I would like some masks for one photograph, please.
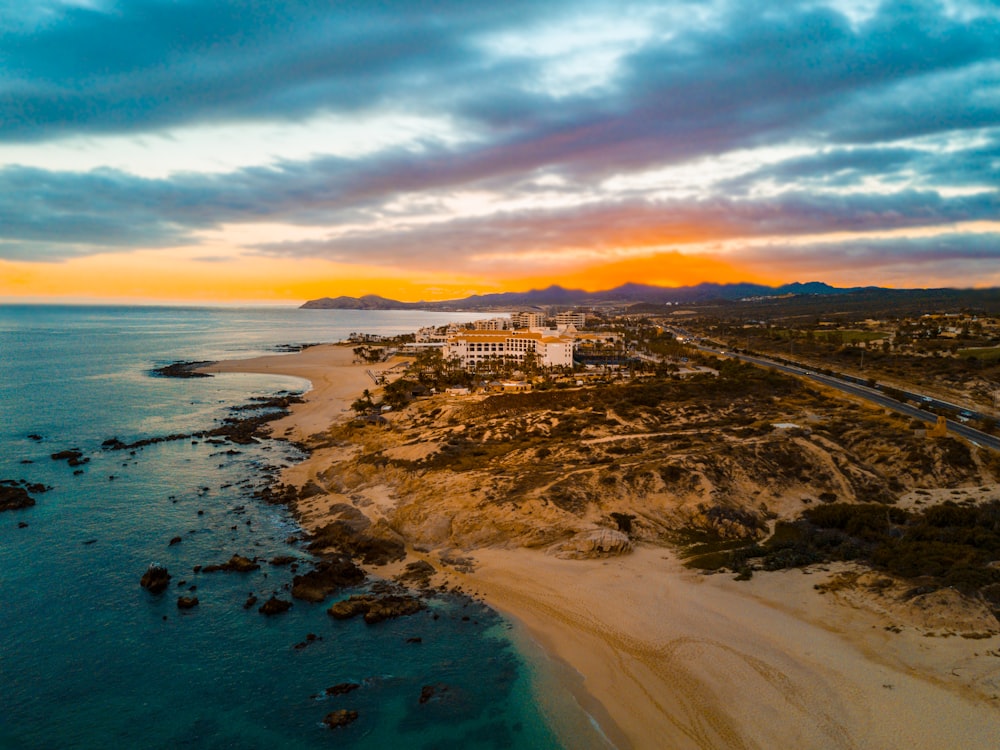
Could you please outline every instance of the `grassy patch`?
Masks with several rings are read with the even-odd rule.
[[[960,349],[957,354],[963,358],[975,358],[981,361],[994,362],[1000,361],[1000,347],[989,347],[985,348],[974,348]]]
[[[992,561],[1000,558],[1000,500],[976,506],[958,505],[949,501],[917,512],[875,503],[861,504],[834,503],[807,509],[796,522],[778,522],[774,535],[765,542],[727,551],[723,549],[709,550],[701,558],[693,555],[688,563],[694,567],[744,569],[749,561],[766,570],[775,570],[834,560],[856,560],[905,579],[920,579],[922,589],[953,587],[967,595],[978,595],[987,600],[1000,599],[1000,571],[990,566]]]
[[[839,343],[850,344],[860,342],[867,342],[887,338],[888,334],[883,332],[875,331],[853,330],[836,330],[818,333],[816,338],[821,339],[834,343]]]

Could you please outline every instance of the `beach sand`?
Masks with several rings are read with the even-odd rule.
[[[272,423],[273,435],[301,442],[327,429],[332,422],[351,415],[350,406],[366,388],[374,392],[377,387],[370,373],[379,374],[398,366],[401,359],[375,365],[355,363],[351,345],[324,344],[309,347],[299,352],[246,359],[222,361],[200,368],[200,372],[212,374],[227,373],[249,373],[293,376],[309,380],[313,386],[305,396],[305,403],[294,405],[289,415]]]
[[[1000,638],[933,637],[926,629],[892,627],[893,620],[883,613],[849,604],[831,594],[821,595],[812,588],[833,573],[792,571],[756,575],[750,582],[736,582],[726,575],[705,575],[686,570],[668,548],[640,548],[628,556],[594,560],[564,560],[528,549],[479,549],[470,553],[477,563],[473,572],[448,571],[450,580],[523,624],[532,638],[575,673],[569,685],[620,748],[1000,748]],[[219,363],[205,371],[286,374],[309,379],[314,386],[286,418],[274,423],[274,435],[302,441],[349,415],[349,405],[366,388],[375,389],[367,370],[386,370],[398,364],[353,365],[350,347],[323,345],[295,354]],[[337,449],[320,449],[305,463],[288,470],[282,479],[299,485],[329,464]],[[320,526],[323,514],[312,511],[303,523]]]
[[[1000,693],[1000,658],[986,653],[997,648],[997,637],[975,642],[960,637],[930,638],[916,630],[886,631],[885,618],[819,595],[812,586],[827,574],[807,575],[798,570],[760,574],[748,582],[737,582],[725,575],[708,576],[685,569],[669,549],[641,547],[628,556],[599,560],[562,560],[534,550],[478,550],[472,555],[479,565],[472,575],[455,574],[467,591],[480,595],[496,609],[520,620],[542,647],[581,673],[584,687],[604,708],[633,748],[1000,748],[1000,712],[992,692]]]

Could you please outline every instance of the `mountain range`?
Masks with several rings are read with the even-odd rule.
[[[776,297],[792,295],[831,295],[846,294],[874,288],[837,288],[821,282],[796,283],[776,287],[747,283],[720,284],[706,283],[684,287],[666,287],[629,283],[604,291],[591,292],[554,285],[544,289],[470,296],[462,299],[433,302],[401,302],[376,295],[327,297],[311,300],[300,306],[304,309],[401,310],[411,309],[432,310],[508,310],[514,308],[542,306],[595,306],[705,302],[715,300],[736,300],[752,297]]]

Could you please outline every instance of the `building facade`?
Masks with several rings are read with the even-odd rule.
[[[512,327],[510,318],[505,318],[499,317],[483,320],[476,320],[473,324],[476,330],[492,331],[507,330]]]
[[[516,312],[511,314],[511,326],[516,329],[542,327],[545,322],[545,315],[540,312],[521,311],[523,312]]]
[[[574,342],[571,337],[557,336],[547,332],[518,330],[508,332],[462,331],[449,336],[443,352],[446,358],[458,358],[464,367],[471,368],[482,362],[497,359],[519,363],[524,361],[529,352],[533,353],[539,365],[545,367],[572,367]]]
[[[557,326],[567,326],[571,325],[578,329],[583,329],[586,325],[586,313],[580,312],[559,312],[555,318]]]

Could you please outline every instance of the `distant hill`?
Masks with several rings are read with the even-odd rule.
[[[362,310],[393,310],[416,309],[427,309],[427,305],[431,305],[436,303],[407,303],[394,300],[375,295],[365,295],[359,298],[344,296],[339,296],[335,298],[326,297],[308,301],[299,307],[302,309],[339,309]]]
[[[448,301],[407,303],[373,295],[366,295],[359,298],[344,296],[311,300],[301,305],[302,309],[404,310],[408,309],[473,311],[544,306],[574,306],[684,303],[703,302],[715,300],[738,300],[750,297],[770,297],[790,295],[835,295],[856,292],[859,288],[836,288],[821,282],[796,283],[775,287],[746,283],[722,284],[705,283],[686,287],[661,287],[632,283],[628,283],[606,291],[590,292],[553,285],[545,289],[470,296],[466,298]]]

